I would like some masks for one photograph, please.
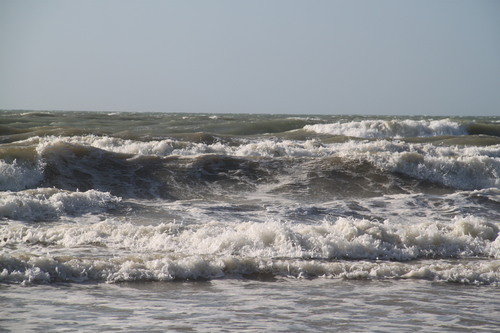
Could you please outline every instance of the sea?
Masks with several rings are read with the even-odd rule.
[[[500,332],[500,117],[443,117],[228,114],[26,111],[0,111],[0,332],[496,332]]]

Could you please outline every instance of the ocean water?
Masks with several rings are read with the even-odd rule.
[[[52,331],[113,332],[203,332],[216,331],[331,332],[491,332],[500,330],[500,117],[392,117],[202,114],[181,114],[1,111],[0,124],[0,332]]]

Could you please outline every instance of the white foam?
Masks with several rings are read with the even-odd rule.
[[[4,251],[0,261],[0,280],[31,282],[53,280],[74,281],[89,280],[106,281],[161,280],[223,277],[229,274],[269,274],[300,277],[383,278],[425,278],[488,283],[500,283],[500,243],[497,225],[475,217],[455,218],[451,223],[422,223],[409,226],[365,220],[341,218],[318,225],[291,224],[275,222],[257,223],[251,222],[232,224],[214,222],[187,226],[172,223],[153,226],[143,226],[109,220],[91,224],[44,225],[32,227],[12,222],[0,227],[0,232],[5,239],[3,246],[15,246],[19,251]],[[491,258],[486,261],[468,261],[463,259],[451,264],[445,260],[429,260],[436,258],[453,259],[474,257]],[[89,246],[96,249],[95,255],[81,256],[81,251]],[[404,263],[416,259],[425,261],[408,264]],[[37,244],[44,244],[45,248],[32,247]],[[358,260],[351,262],[343,259]]]
[[[51,219],[56,218],[62,215],[76,215],[90,212],[94,213],[103,211],[106,208],[113,206],[121,199],[113,196],[108,193],[91,190],[84,192],[72,192],[51,188],[37,188],[39,189],[28,190],[17,192],[0,192],[0,218],[7,218],[15,220],[32,221]]]
[[[348,122],[339,122],[327,124],[317,124],[304,126],[304,130],[321,134],[338,135],[365,138],[383,138],[422,137],[452,135],[467,135],[465,127],[448,119],[434,120],[414,120],[406,119],[404,120],[367,120]]]
[[[7,191],[9,190],[14,191],[21,190],[35,186],[43,179],[43,166],[39,164],[37,165],[33,165],[29,163],[18,163],[16,159],[10,163],[0,159],[0,191]]]
[[[481,189],[491,187],[500,187],[500,146],[480,147],[438,146],[430,144],[413,144],[398,142],[383,141],[359,143],[355,142],[344,144],[339,155],[346,158],[366,160],[372,163],[380,169],[395,172],[399,172],[415,178],[438,183],[460,189]]]
[[[226,154],[231,151],[228,147],[218,142],[211,144],[197,143],[187,142],[170,139],[147,141],[126,140],[124,139],[105,136],[88,135],[84,136],[76,136],[66,137],[58,136],[32,137],[24,142],[30,142],[37,145],[37,152],[41,156],[46,150],[61,144],[68,144],[92,147],[116,153],[149,156],[162,156],[177,155],[184,156],[204,154]]]
[[[32,257],[27,263],[8,254],[0,255],[0,261],[9,263],[11,267],[0,270],[0,282],[31,284],[48,283],[56,281],[73,282],[106,282],[111,283],[131,281],[160,281],[210,279],[221,278],[226,276],[260,274],[298,278],[363,279],[420,279],[470,284],[500,284],[500,260],[482,261],[478,260],[462,261],[419,261],[406,263],[382,261],[332,261],[310,260],[280,260],[248,258],[240,258],[233,256],[214,258],[199,256],[176,260],[172,260],[166,257],[157,258],[117,257],[110,259],[98,259],[74,258],[66,261],[64,257],[55,257],[48,255]]]

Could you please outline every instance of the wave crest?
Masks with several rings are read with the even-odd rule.
[[[455,136],[467,134],[466,128],[462,125],[448,119],[434,120],[416,120],[407,119],[403,120],[367,120],[347,122],[339,122],[327,124],[317,124],[304,126],[303,130],[314,132],[320,134],[325,134],[341,136],[346,136],[364,138],[393,138],[416,137],[445,136]]]
[[[29,190],[17,192],[4,192],[0,193],[0,218],[7,218],[15,220],[28,221],[41,221],[54,219],[64,215],[79,215],[87,213],[97,213],[114,206],[120,199],[109,194],[94,190],[90,190],[85,192],[72,192],[50,188],[39,188],[34,190]]]

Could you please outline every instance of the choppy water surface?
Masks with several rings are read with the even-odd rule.
[[[71,330],[71,324],[84,331],[97,324],[99,329],[203,331],[269,329],[273,331],[336,330],[412,331],[425,327],[425,331],[491,331],[499,321],[498,288],[500,281],[500,117],[461,118],[175,114],[2,111],[0,120],[0,287],[4,318],[0,325],[10,330]]]

